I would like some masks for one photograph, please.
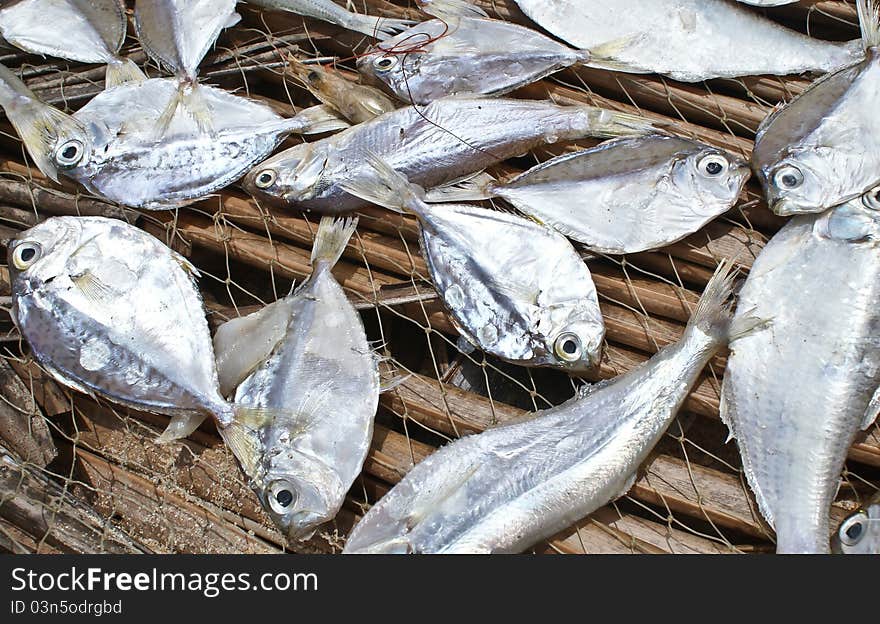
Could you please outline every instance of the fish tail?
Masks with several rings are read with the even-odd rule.
[[[583,126],[580,130],[584,135],[600,138],[614,138],[624,136],[638,136],[657,132],[662,129],[658,124],[638,115],[614,111],[590,106],[578,105],[584,111],[586,119]]]
[[[332,107],[323,104],[301,110],[299,113],[289,120],[293,132],[297,132],[301,134],[317,134],[341,130],[351,127],[349,123],[340,117]]]
[[[880,46],[880,4],[875,0],[856,0],[863,45],[865,49]]]
[[[85,129],[76,119],[59,110],[40,101],[34,94],[14,73],[4,66],[0,64],[0,104],[5,110],[7,117],[18,133],[31,157],[41,172],[53,180],[58,182],[58,167],[53,158],[53,153],[62,138],[77,138],[85,144],[86,140]]]
[[[138,66],[129,58],[120,57],[107,64],[105,78],[105,85],[107,89],[130,82],[139,82],[145,80],[145,76]]]
[[[352,218],[336,219],[332,217],[326,216],[321,219],[313,246],[311,257],[312,266],[317,270],[321,268],[331,268],[338,262],[357,226],[358,221],[357,217]]]
[[[425,194],[423,189],[417,185],[410,183],[406,176],[396,171],[377,155],[371,152],[366,153],[367,170],[362,176],[340,183],[341,187],[347,192],[366,201],[382,206],[394,211],[402,213],[410,212],[420,216],[426,212],[427,208],[423,198]]]
[[[472,176],[454,181],[431,189],[426,192],[424,200],[430,203],[473,201],[480,201],[496,197],[493,187],[497,182],[496,178],[485,172],[481,172]]]
[[[174,415],[161,435],[156,438],[155,442],[158,444],[165,444],[188,437],[197,429],[206,418],[206,414],[193,412],[194,413],[178,414]]]
[[[734,315],[733,295],[736,289],[739,271],[734,262],[724,259],[719,265],[703,292],[697,307],[688,324],[688,329],[697,328],[712,338],[717,345],[723,345],[746,335],[767,324],[767,320],[758,318],[749,313]]]
[[[213,122],[211,110],[201,92],[197,83],[182,80],[178,88],[174,93],[156,122],[155,136],[158,140],[166,135],[172,121],[177,113],[178,109],[182,110],[196,121],[199,130],[208,134],[213,134]]]
[[[413,26],[415,22],[411,20],[385,18],[355,13],[349,13],[342,25],[346,28],[383,41],[391,38]]]
[[[587,64],[594,68],[631,73],[653,73],[649,68],[637,66],[629,62],[620,60],[619,56],[628,48],[637,45],[648,36],[644,33],[613,40],[590,49]]]

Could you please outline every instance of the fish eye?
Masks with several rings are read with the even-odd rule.
[[[397,65],[398,61],[397,57],[393,56],[385,56],[377,58],[373,61],[373,65],[376,70],[383,71],[388,71]]]
[[[314,83],[314,82],[318,82],[320,78],[320,74],[316,71],[313,70],[308,73],[306,77],[308,81]]]
[[[703,175],[710,178],[720,177],[729,168],[729,161],[723,156],[716,154],[712,154],[703,157],[698,163],[698,171]]]
[[[258,173],[255,179],[255,184],[258,188],[262,188],[264,189],[270,187],[277,180],[277,175],[275,171],[271,169],[267,169]]]
[[[773,176],[773,183],[778,187],[787,190],[792,190],[801,186],[804,181],[803,173],[796,167],[790,165],[786,165],[777,170]]]
[[[561,359],[568,362],[573,362],[579,360],[582,354],[582,346],[580,338],[575,334],[567,332],[559,335],[556,339],[554,345],[554,350],[557,356]]]
[[[54,159],[58,166],[66,168],[74,167],[82,160],[85,150],[83,143],[77,139],[72,139],[65,142],[58,147],[55,153]]]
[[[874,210],[880,210],[880,186],[879,186],[866,193],[863,197],[862,202],[865,207]]]
[[[42,248],[38,243],[32,242],[23,242],[15,247],[13,254],[13,263],[16,269],[23,271],[27,269],[35,263],[42,255]]]
[[[857,544],[863,536],[865,532],[867,520],[867,516],[863,511],[849,518],[848,518],[840,528],[838,534],[839,539],[844,545],[853,546]]]
[[[269,485],[268,501],[271,508],[275,513],[283,515],[288,512],[297,499],[297,492],[290,483],[284,480],[278,480]]]

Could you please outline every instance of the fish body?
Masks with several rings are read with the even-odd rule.
[[[288,60],[290,70],[296,78],[310,93],[354,124],[359,124],[396,109],[397,105],[383,93],[374,87],[358,84],[344,78],[336,72],[315,64],[305,64],[292,57]]]
[[[250,423],[243,428],[251,443],[237,445],[235,434],[231,445],[265,508],[288,539],[308,539],[318,525],[333,519],[360,470],[370,446],[379,393],[378,360],[367,342],[362,320],[330,272],[354,230],[357,220],[344,222],[325,218],[318,229],[313,255],[313,276],[287,297],[250,316],[231,321],[219,328],[214,341],[220,376],[228,385],[236,385],[235,404],[271,413],[258,427]]]
[[[460,332],[469,343],[494,356],[519,365],[556,367],[574,372],[586,372],[598,365],[605,331],[594,284],[585,263],[562,235],[550,228],[519,216],[469,205],[428,205],[421,200],[418,187],[410,186],[405,178],[380,161],[371,161],[375,173],[346,186],[352,193],[395,210],[408,211],[417,215],[421,224],[421,245],[434,285]]]
[[[836,534],[832,538],[832,551],[839,554],[865,554],[880,555],[880,495],[876,495],[861,508],[850,515],[841,523]]]
[[[129,80],[139,80],[144,78],[143,74],[131,60],[118,56],[125,39],[127,23],[124,3],[119,0],[20,0],[9,4],[0,10],[0,33],[6,41],[31,53],[53,56],[85,63],[107,63],[107,86],[113,86]]]
[[[777,531],[777,552],[796,553],[828,552],[829,545],[829,514],[847,452],[857,432],[874,422],[879,404],[874,396],[880,384],[880,223],[880,201],[875,194],[820,214],[795,217],[773,237],[758,257],[741,292],[736,315],[751,314],[770,319],[769,327],[732,343],[722,390],[721,415],[737,440],[746,476],[764,517]]]
[[[768,74],[783,75],[813,71],[826,72],[835,70],[864,58],[861,42],[836,43],[815,39],[784,27],[728,0],[627,0],[612,2],[605,0],[515,0],[525,14],[546,30],[573,46],[593,52],[591,65],[626,71],[661,74],[685,82],[696,82],[712,78]]]
[[[705,364],[725,342],[731,329],[724,301],[730,294],[730,275],[725,273],[710,283],[701,304],[680,341],[661,350],[647,362],[625,374],[588,389],[562,405],[535,414],[530,419],[507,424],[456,441],[440,449],[412,469],[403,480],[370,509],[349,536],[344,553],[516,553],[565,528],[629,490],[639,468],[671,422]]]
[[[395,35],[412,24],[411,20],[392,19],[359,14],[347,10],[331,0],[248,0],[248,3],[272,9],[278,9],[317,19],[382,40]]]
[[[233,409],[220,397],[211,340],[200,296],[194,281],[196,270],[184,259],[155,238],[122,221],[95,217],[54,217],[18,235],[8,248],[13,298],[12,316],[36,359],[58,382],[81,392],[101,396],[127,407],[173,416],[163,440],[186,436],[209,414],[221,424],[231,421]]]
[[[628,137],[607,142],[592,149],[565,154],[547,161],[506,182],[494,181],[485,175],[447,188],[434,189],[431,200],[503,198],[523,213],[528,214],[599,253],[617,254],[634,253],[664,247],[695,232],[709,221],[729,210],[736,202],[751,172],[745,162],[721,150],[689,140],[665,135],[649,135],[642,137]]]
[[[471,17],[449,17],[444,20],[434,19],[423,22],[380,44],[358,59],[358,69],[366,81],[386,89],[402,101],[413,104],[425,104],[448,95],[465,94],[502,95],[543,78],[564,68],[589,59],[589,53],[572,49],[531,29],[504,21]]]
[[[404,107],[314,143],[294,147],[273,156],[249,172],[243,183],[248,193],[272,203],[329,213],[345,212],[364,206],[365,202],[345,192],[340,183],[355,178],[368,168],[365,155],[370,151],[416,183],[426,188],[439,185],[473,174],[501,161],[524,153],[541,145],[590,135],[606,137],[647,132],[652,126],[642,118],[586,106],[560,106],[544,101],[473,98],[453,96],[438,100],[425,107]]]

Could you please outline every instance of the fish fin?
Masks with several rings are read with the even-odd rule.
[[[115,298],[115,292],[113,288],[102,281],[95,273],[90,270],[86,270],[79,274],[70,276],[73,283],[82,293],[87,299],[93,302],[96,306],[106,307],[110,301]]]
[[[302,109],[297,115],[290,119],[291,122],[296,122],[293,131],[303,134],[317,134],[347,129],[351,126],[345,119],[341,118],[337,112],[331,107],[325,104]]]
[[[420,10],[424,13],[441,19],[451,17],[489,18],[489,15],[481,8],[473,4],[467,0],[417,0]]]
[[[252,479],[256,476],[262,454],[262,445],[257,431],[234,420],[226,426],[219,428],[219,433],[247,476]]]
[[[444,184],[427,190],[424,198],[424,202],[435,203],[469,201],[477,201],[489,199],[495,196],[492,190],[492,185],[498,181],[485,171],[479,173]]]
[[[380,383],[380,393],[386,393],[394,390],[400,386],[413,376],[408,373],[394,373],[396,374],[383,376]]]
[[[413,20],[386,18],[350,12],[340,25],[346,28],[375,38],[381,41],[387,40],[408,29],[417,23]]]
[[[358,221],[357,217],[352,218],[338,219],[326,216],[321,219],[311,253],[311,263],[317,272],[318,267],[331,268],[338,262],[356,229]]]
[[[181,82],[157,120],[154,132],[154,137],[157,141],[165,136],[179,108],[191,117],[196,123],[200,131],[209,134],[214,135],[213,118],[211,110],[196,84],[190,85]]]
[[[753,315],[754,308],[740,314],[736,314],[730,323],[728,330],[728,342],[733,342],[743,337],[750,335],[755,332],[764,330],[772,324],[773,318],[763,318]]]
[[[107,64],[105,76],[105,88],[108,89],[130,82],[139,82],[144,81],[146,77],[139,67],[130,59],[122,57]]]
[[[880,386],[875,391],[867,407],[864,418],[861,424],[861,430],[866,430],[874,423],[880,413]]]
[[[880,6],[876,0],[856,0],[860,28],[862,35],[862,41],[865,49],[880,46]]]
[[[586,123],[583,129],[584,136],[590,136],[600,138],[614,138],[626,136],[638,136],[661,132],[663,124],[651,121],[638,115],[613,111],[589,106],[580,107],[586,112]]]
[[[420,186],[410,183],[406,176],[398,172],[373,152],[367,151],[366,156],[367,170],[364,175],[358,178],[340,182],[340,186],[347,192],[366,201],[385,207],[396,212],[404,213],[411,212],[419,216],[426,212],[426,206],[424,200],[424,191]]]
[[[58,168],[53,158],[54,151],[63,138],[78,138],[85,146],[88,141],[85,129],[80,122],[73,117],[39,100],[33,93],[14,73],[4,66],[0,65],[0,80],[15,93],[1,102],[8,119],[14,127],[22,140],[29,154],[40,171],[55,182],[59,181]]]
[[[584,63],[596,68],[631,73],[654,73],[650,69],[636,66],[632,64],[617,60],[621,52],[628,47],[639,43],[648,37],[644,32],[638,34],[624,37],[610,41],[588,50],[589,59]]]
[[[697,308],[688,323],[688,330],[696,327],[711,337],[716,344],[727,344],[734,329],[732,297],[736,287],[736,282],[739,272],[737,266],[731,261],[725,259],[720,263],[705,289],[699,301]],[[749,331],[745,324],[736,331]]]
[[[186,438],[196,430],[206,418],[206,414],[196,413],[191,413],[187,414],[177,414],[171,417],[171,420],[161,435],[153,441],[157,444],[166,444],[177,440]]]

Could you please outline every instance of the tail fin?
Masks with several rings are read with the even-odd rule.
[[[18,133],[31,157],[40,170],[54,181],[58,182],[58,168],[53,157],[53,152],[63,140],[78,139],[84,147],[88,140],[84,127],[73,117],[40,101],[14,73],[4,66],[0,64],[0,104],[5,110],[7,117]]]
[[[157,121],[156,128],[156,138],[161,138],[165,136],[179,108],[194,119],[200,131],[212,135],[214,131],[212,111],[202,95],[197,83],[182,81],[160,116]]]
[[[368,36],[376,38],[381,41],[391,38],[415,25],[415,21],[409,20],[386,18],[355,13],[350,13],[346,19],[342,26],[348,29],[359,32]]]
[[[483,18],[489,18],[488,14],[481,8],[473,4],[467,0],[416,0],[422,12],[438,18],[460,17]]]
[[[865,49],[880,46],[880,5],[878,5],[877,0],[856,0],[863,45]]]
[[[322,104],[301,110],[297,115],[290,119],[293,127],[293,131],[302,134],[317,134],[342,130],[350,127],[350,124],[339,116],[332,107]]]
[[[638,136],[653,133],[657,133],[661,131],[660,125],[638,115],[618,112],[600,108],[587,106],[581,106],[587,117],[583,131],[585,135],[600,138],[614,138],[624,136]]]
[[[631,73],[652,73],[651,69],[641,67],[617,59],[626,48],[637,45],[648,36],[644,33],[640,33],[607,42],[589,50],[590,57],[586,63],[591,67],[601,69]]]
[[[421,217],[426,211],[426,206],[424,202],[424,190],[417,185],[411,184],[405,176],[391,168],[387,163],[374,153],[368,152],[366,159],[368,166],[368,171],[358,178],[340,182],[340,186],[347,192],[366,201],[376,204],[401,213],[411,212]]]
[[[433,203],[475,201],[490,199],[496,196],[492,187],[497,181],[494,177],[484,171],[472,176],[454,181],[428,190],[425,195],[424,202]]]
[[[106,68],[105,81],[105,88],[109,89],[129,82],[139,82],[145,80],[146,77],[137,65],[130,59],[122,57],[108,63]]]
[[[332,217],[326,216],[321,219],[313,246],[311,257],[311,262],[315,272],[320,268],[331,268],[338,262],[357,226],[358,218],[335,219]]]
[[[767,324],[768,320],[755,317],[749,313],[734,315],[734,307],[731,299],[735,290],[739,271],[731,260],[722,260],[706,287],[699,301],[698,306],[688,324],[688,329],[696,327],[715,339],[718,344],[725,344],[750,333],[760,327]]]

